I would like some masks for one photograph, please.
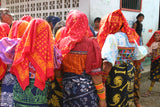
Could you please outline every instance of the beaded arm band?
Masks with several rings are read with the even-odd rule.
[[[104,88],[103,83],[99,83],[101,84],[95,84],[96,90],[97,88],[97,93],[100,99],[101,100],[105,100],[106,97]],[[102,92],[98,92],[101,91],[102,90]]]

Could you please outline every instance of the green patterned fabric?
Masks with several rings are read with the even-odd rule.
[[[42,91],[38,88],[34,86],[34,80],[32,79],[30,79],[30,85],[24,90],[26,91],[23,91],[18,82],[16,82],[13,88],[13,94],[14,106],[17,107],[32,107],[30,106],[35,107],[47,107],[47,96],[48,86],[48,82],[46,82],[45,87],[46,88]]]

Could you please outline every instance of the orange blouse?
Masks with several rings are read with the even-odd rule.
[[[63,67],[65,70],[65,72],[69,72],[78,74],[82,74],[82,73],[85,69],[85,64],[87,56],[87,52],[83,51],[72,51],[64,58],[63,63]]]
[[[80,75],[81,74],[85,71],[87,73],[91,75],[96,75],[102,73],[101,70],[101,66],[102,62],[101,57],[100,51],[101,53],[99,46],[97,42],[93,40],[86,37],[84,37],[81,42],[78,42],[75,46],[64,58],[62,62],[63,71],[66,72],[75,73]]]

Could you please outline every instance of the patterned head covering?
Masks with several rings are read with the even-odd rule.
[[[13,24],[9,33],[9,38],[13,39],[14,38],[21,38],[25,31],[28,25],[28,22],[23,20],[18,20],[20,21],[15,21]]]
[[[0,39],[4,38],[2,37],[7,37],[10,29],[9,25],[5,23],[0,23]],[[3,78],[6,72],[7,66],[4,62],[2,62],[1,58],[0,61],[0,67],[1,71],[0,76],[0,80]]]
[[[25,20],[25,21],[29,22],[33,19],[30,15],[26,15],[22,17],[21,20]]]
[[[157,31],[156,30],[146,45],[149,47],[151,46],[154,41],[155,43],[155,38],[154,37],[155,33],[156,33],[160,34],[160,30]]]
[[[117,32],[122,27],[121,31],[122,30],[125,33],[127,34],[129,41],[129,42],[134,43],[134,40],[138,41],[136,42],[139,43],[139,37],[137,33],[136,33],[134,29],[130,28],[128,24],[126,19],[120,9],[118,10],[117,10],[109,14],[109,15],[102,18],[100,24],[100,29],[98,35],[97,40],[101,48],[102,48],[103,45],[107,36],[109,35],[107,34],[113,34]]]
[[[0,23],[0,39],[4,37],[7,37],[9,33],[10,29],[9,25],[6,23]]]
[[[80,42],[83,38],[84,36],[91,37],[93,36],[92,32],[90,30],[89,23],[88,25],[88,20],[87,16],[83,13],[79,11],[75,10],[72,11],[68,14],[66,22],[66,26],[65,29],[62,29],[66,32],[61,36],[59,45],[59,49],[61,49],[62,55],[63,57],[67,54],[74,48],[76,43]]]
[[[36,71],[36,74],[34,86],[35,86],[41,90],[44,90],[45,86],[45,81],[49,79],[50,77],[54,76],[54,56],[53,58],[54,53],[53,48],[54,42],[52,33],[48,23],[45,20],[41,19],[33,19],[29,24],[21,40],[17,46],[15,54],[14,61],[12,65],[11,72],[15,75],[16,75],[18,81],[23,90],[29,85],[29,62],[33,65]]]

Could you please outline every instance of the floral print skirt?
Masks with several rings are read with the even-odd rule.
[[[92,80],[91,76],[85,73],[84,73],[81,75],[80,75],[73,73],[66,73],[65,71],[63,79],[63,107],[98,107],[99,101],[99,97],[98,97],[96,89]]]

